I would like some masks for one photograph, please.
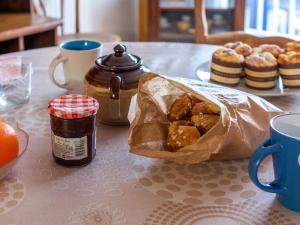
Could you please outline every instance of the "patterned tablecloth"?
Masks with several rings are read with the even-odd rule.
[[[97,134],[97,156],[90,165],[79,168],[67,168],[55,164],[51,155],[49,116],[46,108],[49,100],[66,92],[50,83],[47,73],[48,65],[58,52],[58,48],[46,48],[18,53],[27,62],[32,62],[34,70],[32,81],[33,92],[30,102],[22,107],[11,111],[2,116],[17,119],[30,136],[29,149],[13,169],[8,177],[0,182],[0,225],[80,225],[175,225],[226,224],[231,225],[274,224],[287,225],[300,224],[300,215],[284,208],[278,203],[273,194],[262,192],[251,183],[247,173],[248,160],[206,162],[198,165],[189,165],[183,166],[168,162],[136,156],[128,152],[127,138],[128,127],[117,127],[98,125]],[[195,77],[195,70],[199,64],[208,60],[212,52],[216,47],[205,45],[162,43],[128,43],[128,51],[141,56],[148,67],[153,71],[175,76]],[[266,160],[260,170],[260,176],[262,180],[272,180],[273,174],[270,160]],[[286,97],[282,106],[292,110],[298,99],[293,97]],[[104,53],[112,52],[112,44],[104,44]],[[273,101],[280,107],[281,100],[277,98]]]

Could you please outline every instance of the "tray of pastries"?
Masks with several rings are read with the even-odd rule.
[[[239,90],[249,92],[261,96],[291,95],[293,94],[300,93],[300,42],[287,42],[283,49],[277,45],[271,44],[264,44],[256,47],[252,47],[240,41],[238,42],[228,43],[215,51],[212,55],[211,60],[200,65],[196,70],[196,74],[199,79],[206,82],[215,83],[226,86],[234,87]]]

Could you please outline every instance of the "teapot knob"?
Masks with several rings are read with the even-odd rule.
[[[114,48],[115,56],[122,56],[124,52],[126,52],[127,49],[126,45],[120,44],[116,45]]]

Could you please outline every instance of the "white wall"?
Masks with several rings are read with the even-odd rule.
[[[138,0],[80,0],[80,32],[95,32],[97,31],[114,33],[119,34],[122,38],[124,40],[132,41],[137,39],[137,4]],[[64,17],[64,34],[74,33],[75,29],[75,12],[74,8],[75,8],[74,0],[65,0]],[[50,16],[60,17],[59,16],[60,9],[59,4],[60,0],[48,0],[46,6]]]
[[[136,27],[135,4],[135,0],[84,0],[80,2],[81,18],[81,26],[80,28],[82,32],[105,31],[120,34],[124,40],[134,40],[136,36]]]

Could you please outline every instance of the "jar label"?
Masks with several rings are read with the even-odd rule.
[[[57,157],[66,160],[80,160],[85,158],[88,156],[87,147],[87,136],[86,136],[79,138],[65,138],[57,136],[52,133],[52,142],[53,154]]]

